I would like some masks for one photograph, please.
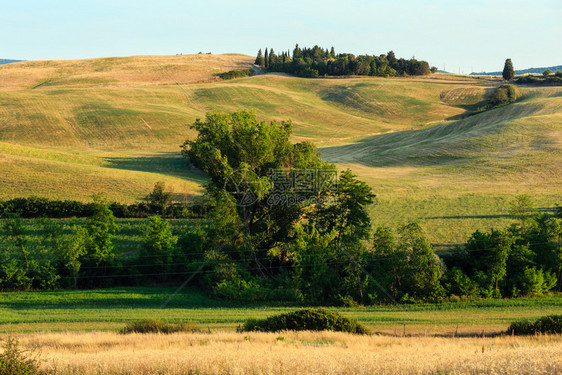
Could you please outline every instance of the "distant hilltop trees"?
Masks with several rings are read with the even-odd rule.
[[[267,68],[270,72],[284,72],[303,77],[313,78],[323,76],[343,76],[352,75],[375,76],[393,76],[426,75],[436,71],[436,67],[430,68],[429,63],[423,60],[396,58],[393,51],[378,56],[372,55],[361,55],[357,56],[347,53],[336,54],[334,47],[329,50],[316,46],[309,48],[300,48],[297,43],[292,53],[288,50],[277,53],[272,49],[259,50],[255,61],[256,65]]]
[[[562,65],[558,65],[556,66],[542,67],[536,68],[532,68],[517,70],[514,71],[515,75],[532,74],[544,74],[545,70],[549,70],[552,72],[562,71]],[[475,72],[469,74],[473,75],[502,75],[502,71],[495,71],[491,72]]]

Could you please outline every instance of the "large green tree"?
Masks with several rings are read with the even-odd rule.
[[[371,229],[370,217],[366,209],[366,207],[374,202],[375,195],[372,193],[371,189],[365,182],[358,180],[351,170],[346,170],[340,174],[337,186],[334,190],[334,201],[327,205],[319,207],[319,223],[328,231],[335,230],[337,234],[335,238],[336,244],[347,243],[358,243],[359,241],[368,239]]]
[[[198,132],[197,138],[185,142],[182,147],[182,153],[209,176],[205,197],[214,223],[206,240],[210,250],[206,251],[209,267],[213,267],[211,282],[215,293],[222,296],[253,295],[250,291],[264,280],[281,280],[304,300],[320,302],[341,303],[347,300],[363,301],[368,294],[368,278],[364,270],[367,256],[362,241],[369,237],[370,221],[366,208],[375,199],[370,188],[350,171],[343,171],[338,179],[335,166],[323,161],[315,146],[309,142],[291,143],[290,138],[292,126],[290,121],[259,122],[251,111],[239,111],[232,113],[209,113],[204,120],[197,120],[191,127]]]
[[[466,251],[471,254],[472,267],[476,272],[480,272],[478,277],[482,288],[494,287],[496,297],[500,295],[498,287],[499,281],[503,280],[506,275],[506,267],[509,254],[514,241],[513,236],[508,232],[491,229],[489,233],[483,233],[479,231],[472,234],[465,247]]]
[[[314,145],[307,142],[292,144],[290,140],[292,125],[290,121],[265,123],[257,121],[254,113],[247,111],[239,111],[230,114],[218,113],[208,113],[204,121],[199,119],[190,127],[199,133],[196,139],[186,141],[182,147],[182,153],[209,176],[210,180],[206,187],[206,197],[216,212],[222,212],[215,222],[226,227],[214,229],[223,235],[223,242],[228,243],[239,237],[240,228],[261,273],[267,273],[266,267],[257,258],[266,258],[269,250],[285,244],[294,224],[302,219],[311,201],[319,193],[306,184],[301,185],[296,175],[307,177],[316,176],[319,171],[331,170],[335,171],[334,167],[322,161]]]

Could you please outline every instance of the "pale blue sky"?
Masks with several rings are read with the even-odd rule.
[[[217,0],[196,1],[172,0],[0,0],[0,58],[27,59],[65,59],[146,54],[166,54],[208,52],[218,53],[237,52],[255,55],[258,48],[271,47],[277,51],[292,49],[297,42],[302,46],[320,45],[324,47],[334,46],[337,52],[380,54],[393,49],[397,56],[423,59],[442,69],[458,72],[501,70],[506,57],[512,58],[516,69],[562,64],[562,2],[558,0],[520,0],[376,1],[359,0],[331,1],[284,0],[275,2],[246,0],[229,1]]]

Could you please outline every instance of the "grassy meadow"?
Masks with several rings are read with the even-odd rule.
[[[0,294],[0,332],[72,331],[79,330],[113,331],[123,328],[126,323],[139,319],[160,318],[172,321],[193,321],[203,330],[232,332],[248,318],[261,318],[295,309],[295,306],[239,305],[209,298],[197,288],[156,287],[135,287],[89,290],[66,290]],[[366,325],[372,332],[390,335],[453,335],[469,335],[480,334],[484,330],[491,334],[504,332],[512,321],[522,319],[535,319],[544,315],[560,313],[562,309],[562,296],[509,299],[417,305],[391,305],[348,308],[341,307],[333,309]]]
[[[562,201],[559,186],[562,174],[562,89],[554,87],[520,87],[521,98],[514,104],[472,115],[500,82],[493,78],[480,78],[442,74],[412,78],[355,78],[303,79],[280,74],[269,74],[226,81],[217,79],[217,73],[250,66],[252,57],[235,54],[218,55],[147,56],[59,61],[31,61],[0,66],[0,174],[0,198],[34,195],[65,199],[89,200],[92,194],[103,191],[113,200],[132,202],[145,196],[156,181],[164,181],[174,191],[176,200],[191,200],[201,194],[205,176],[190,167],[179,155],[179,144],[196,135],[186,126],[209,111],[231,111],[249,107],[263,120],[293,120],[295,141],[309,140],[317,144],[326,159],[342,168],[350,168],[371,185],[379,201],[371,209],[374,224],[395,226],[414,220],[420,221],[433,243],[445,246],[461,243],[475,230],[510,224],[509,204],[517,194],[530,193],[541,211],[549,212]]]

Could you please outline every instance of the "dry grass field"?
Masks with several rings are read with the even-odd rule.
[[[473,337],[419,337],[360,336],[341,333],[327,332],[236,333],[226,332],[163,335],[157,334],[139,334],[123,335],[118,333],[96,332],[84,333],[45,333],[16,335],[23,347],[35,350],[43,361],[41,366],[51,374],[117,375],[134,374],[138,375],[159,374],[179,375],[184,374],[545,374],[562,374],[562,339],[561,335],[553,336],[521,337],[501,336],[491,338]]]
[[[0,90],[42,89],[69,87],[81,88],[88,87],[114,87],[146,85],[168,85],[175,81],[180,84],[203,82],[218,80],[217,74],[234,69],[247,69],[253,62],[253,58],[239,54],[226,54],[218,55],[197,54],[193,55],[110,57],[80,60],[28,61],[3,65],[0,70]]]

